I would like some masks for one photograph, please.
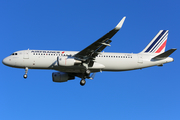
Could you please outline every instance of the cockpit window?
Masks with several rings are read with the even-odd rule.
[[[10,54],[13,55],[17,55],[17,53],[12,53],[14,54]]]

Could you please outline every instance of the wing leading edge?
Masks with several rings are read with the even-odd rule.
[[[117,24],[117,26],[106,34],[96,41],[81,51],[74,55],[75,59],[77,59],[83,61],[89,61],[94,59],[99,53],[100,52],[104,50],[107,46],[110,46],[110,44],[112,41],[110,40],[121,28],[124,22],[126,17],[123,17],[121,21]]]

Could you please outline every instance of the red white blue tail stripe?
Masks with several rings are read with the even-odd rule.
[[[163,53],[165,50],[167,40],[168,34],[169,31],[167,30],[160,30],[158,33],[146,47],[142,52],[147,53]]]

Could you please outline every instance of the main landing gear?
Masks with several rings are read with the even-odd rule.
[[[80,85],[83,86],[85,85],[86,81],[85,79],[87,78],[90,79],[89,74],[90,76],[91,71],[87,69],[83,75],[82,73],[82,78],[80,82]]]
[[[85,79],[83,79],[80,81],[80,85],[83,86],[84,86],[86,82]]]
[[[25,74],[23,76],[26,80],[27,77],[28,67],[25,67]]]

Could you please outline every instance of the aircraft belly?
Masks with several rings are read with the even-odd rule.
[[[58,71],[64,72],[77,73],[81,73],[85,71],[85,67],[83,66],[55,66],[52,68]]]

